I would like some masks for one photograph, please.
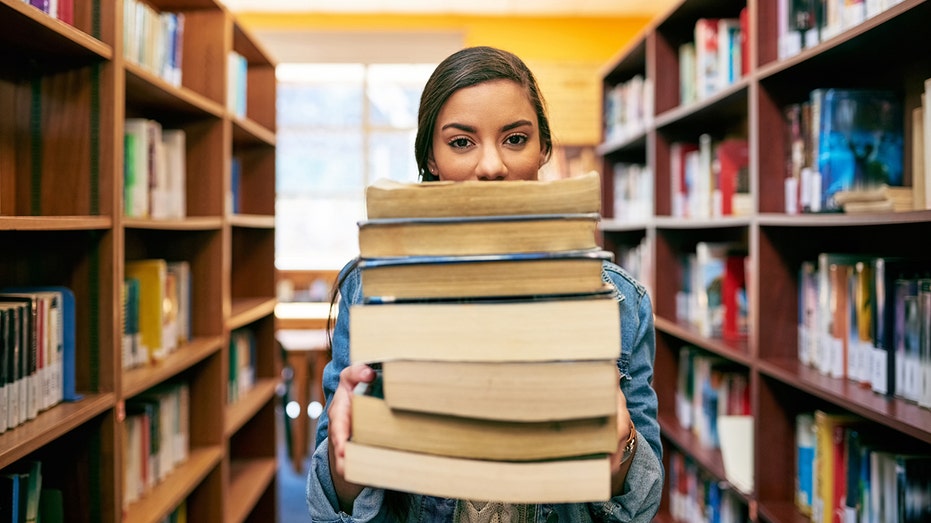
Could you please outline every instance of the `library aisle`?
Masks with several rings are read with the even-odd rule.
[[[301,472],[296,471],[292,466],[285,437],[284,422],[284,410],[280,406],[276,409],[275,418],[277,439],[276,444],[279,465],[277,474],[278,492],[278,516],[280,522],[290,522],[309,521],[309,515],[305,496],[306,478],[306,472],[309,468],[310,456],[306,457]]]

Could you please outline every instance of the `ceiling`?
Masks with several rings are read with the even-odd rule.
[[[410,14],[451,14],[474,15],[516,16],[653,16],[665,11],[680,0],[470,0],[466,2],[448,2],[433,0],[222,0],[232,12],[273,13],[305,13]]]

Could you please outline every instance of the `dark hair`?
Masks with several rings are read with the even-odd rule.
[[[477,46],[463,49],[449,56],[438,65],[425,85],[421,97],[418,115],[418,127],[415,143],[415,156],[421,181],[436,181],[437,176],[429,172],[428,161],[432,153],[432,140],[437,117],[446,100],[458,90],[492,80],[511,80],[524,88],[537,115],[541,144],[547,161],[552,151],[552,137],[544,99],[534,76],[525,63],[513,53],[488,46]]]

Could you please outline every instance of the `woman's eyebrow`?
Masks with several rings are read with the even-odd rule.
[[[501,131],[503,132],[511,130],[519,127],[528,126],[533,126],[532,122],[528,120],[518,120],[518,121],[502,126]]]
[[[474,127],[463,124],[452,122],[454,123],[449,123],[442,126],[441,130],[445,130],[449,128],[452,128],[460,130],[464,132],[475,133],[476,129]]]

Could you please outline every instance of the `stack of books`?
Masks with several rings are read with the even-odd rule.
[[[909,186],[892,186],[884,184],[875,187],[844,190],[836,192],[833,198],[845,213],[860,213],[905,212],[915,210],[913,188]]]
[[[610,497],[610,453],[617,451],[617,359],[620,353],[620,321],[613,289],[602,280],[602,262],[611,257],[595,243],[601,201],[599,176],[593,174],[549,181],[431,183],[423,184],[377,182],[366,191],[367,220],[359,224],[363,302],[350,309],[351,361],[368,363],[379,370],[376,381],[357,388],[353,399],[352,436],[346,451],[345,478],[352,483],[449,498],[522,503],[605,501]]]

